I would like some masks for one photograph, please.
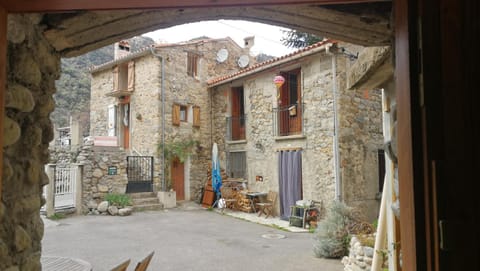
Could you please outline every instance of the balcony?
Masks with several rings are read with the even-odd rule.
[[[304,117],[303,119],[304,111],[304,104],[293,104],[286,106],[280,106],[276,108],[273,108],[273,128],[274,136],[280,137],[287,136],[304,136]]]
[[[234,141],[245,140],[246,138],[245,129],[246,117],[247,116],[243,115],[242,116],[234,117],[227,117],[226,120],[226,126],[227,130],[226,135],[226,140],[229,141]]]

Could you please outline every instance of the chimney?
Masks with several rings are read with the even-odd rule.
[[[129,41],[123,40],[114,44],[114,58],[115,60],[124,57],[130,53],[130,46],[128,42]]]
[[[254,41],[255,37],[254,36],[251,36],[244,38],[244,48],[250,50],[254,45]]]

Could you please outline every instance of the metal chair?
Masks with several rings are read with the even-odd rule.
[[[260,216],[265,213],[266,217],[264,218],[268,218],[271,214],[273,217],[273,211],[274,205],[277,195],[277,193],[273,191],[269,191],[267,195],[266,201],[264,202],[257,203],[256,205],[258,209],[258,216]]]

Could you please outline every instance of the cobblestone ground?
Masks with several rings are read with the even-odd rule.
[[[339,271],[344,269],[339,261],[314,258],[312,247],[313,243],[312,234],[288,232],[198,208],[178,208],[162,211],[138,212],[128,217],[94,216],[78,216],[55,221],[45,220],[45,233],[42,245],[42,255],[78,258],[90,263],[95,270],[108,270],[126,259],[132,259],[129,270],[133,270],[136,263],[150,252],[156,251],[148,270],[152,271],[179,270],[206,270],[210,271],[221,270],[306,270]]]

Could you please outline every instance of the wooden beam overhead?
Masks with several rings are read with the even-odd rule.
[[[210,7],[219,6],[248,6],[288,4],[345,4],[375,2],[391,2],[391,0],[45,0],[41,1],[37,0],[0,0],[0,6],[2,6],[10,13],[33,12],[56,12],[76,10],[103,10],[126,9],[143,9],[166,8]]]
[[[180,24],[206,20],[229,19],[241,19],[285,27],[307,32],[321,36],[367,46],[376,45],[388,45],[392,39],[389,19],[379,20],[375,23],[370,23],[356,15],[325,8],[317,5],[273,5],[269,6],[196,8],[178,9],[140,10],[100,11],[80,12],[74,16],[70,14],[46,14],[44,20],[49,22],[44,34],[54,48],[64,56],[71,57],[111,44],[121,39],[127,38],[147,32]],[[374,13],[370,14],[364,13],[362,18],[376,18]]]

